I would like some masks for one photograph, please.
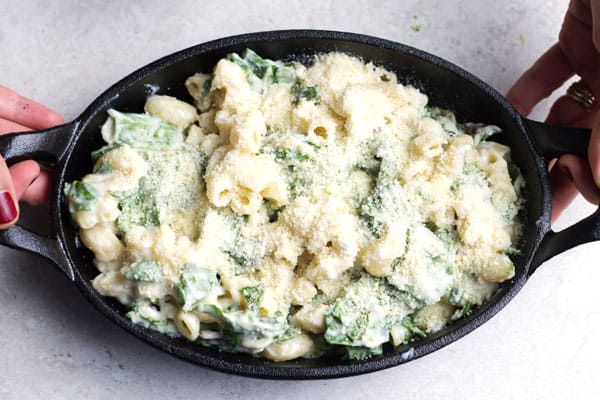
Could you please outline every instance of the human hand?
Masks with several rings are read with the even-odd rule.
[[[48,172],[41,169],[39,164],[31,159],[17,163],[8,168],[4,159],[0,156],[0,229],[5,229],[13,225],[18,218],[19,210],[18,200],[22,200],[33,205],[42,205],[48,202],[50,179]],[[44,129],[64,123],[62,117],[53,111],[29,99],[23,97],[8,88],[0,86],[0,135],[15,132],[29,131],[37,129]]]
[[[549,95],[573,75],[579,75],[584,85],[599,98],[600,94],[600,0],[571,0],[559,36],[559,41],[543,54],[517,81],[507,94],[508,99],[522,115],[527,116],[534,106]],[[600,102],[596,101],[589,110],[565,94],[554,103],[546,120],[548,124],[588,128],[593,128],[592,135],[588,149],[588,161],[573,155],[564,155],[550,163],[550,178],[552,190],[552,220],[554,221],[571,202],[579,192],[590,202],[598,204],[600,197],[600,124]]]

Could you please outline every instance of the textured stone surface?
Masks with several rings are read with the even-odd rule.
[[[359,377],[313,382],[264,381],[225,375],[181,362],[134,339],[99,315],[54,267],[32,256],[0,248],[0,399],[125,398],[321,399],[328,398],[390,399],[397,398],[452,399],[456,398],[503,399],[598,398],[600,390],[596,377],[600,376],[600,291],[599,244],[590,244],[562,255],[545,264],[532,278],[523,291],[496,317],[463,339],[431,355],[401,367]],[[175,2],[147,0],[143,2],[91,1],[86,2],[68,1],[53,2],[5,0],[0,6],[0,83],[55,108],[68,120],[77,116],[100,92],[128,73],[161,56],[210,39],[252,31],[292,28],[317,28],[352,31],[384,37],[418,47],[459,64],[503,92],[533,60],[555,41],[567,0],[455,1],[289,1],[289,5],[271,0],[216,2],[205,6],[194,0]],[[564,227],[594,209],[579,199],[558,224]],[[539,118],[548,110],[548,101],[533,114]]]

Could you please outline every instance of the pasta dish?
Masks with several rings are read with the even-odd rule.
[[[94,172],[64,186],[65,199],[84,245],[93,252],[99,273],[92,284],[102,295],[114,297],[129,308],[127,317],[144,327],[225,351],[244,352],[277,361],[334,354],[361,360],[382,353],[384,346],[398,346],[437,331],[487,300],[502,282],[514,276],[515,269],[510,257],[518,251],[524,182],[519,170],[511,161],[509,147],[487,139],[501,130],[493,125],[457,122],[451,111],[429,106],[427,96],[414,87],[400,84],[394,72],[340,52],[317,55],[311,64],[267,60],[248,49],[242,55],[231,54],[219,61],[211,73],[197,73],[186,80],[190,102],[159,94],[148,97],[143,113],[126,113],[111,109],[100,133],[107,144],[93,153]]]

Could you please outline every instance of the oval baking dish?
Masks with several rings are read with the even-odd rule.
[[[164,351],[191,362],[230,373],[266,378],[302,379],[340,377],[370,372],[398,365],[432,352],[460,338],[482,324],[503,308],[518,292],[541,263],[557,254],[583,243],[600,239],[600,215],[599,211],[558,234],[550,229],[551,196],[547,169],[548,161],[560,154],[569,153],[586,156],[590,130],[553,127],[525,119],[495,90],[469,73],[442,59],[405,45],[369,36],[329,31],[294,30],[255,33],[216,40],[175,53],[152,63],[129,75],[102,94],[77,118],[70,123],[40,132],[19,133],[0,137],[0,151],[9,163],[31,158],[48,163],[54,170],[51,203],[52,228],[50,236],[43,236],[19,226],[0,232],[0,244],[35,253],[54,262],[95,306],[109,319],[137,337]],[[400,83],[413,85],[428,95],[430,104],[452,110],[460,121],[481,121],[500,126],[503,132],[493,138],[511,147],[513,160],[520,168],[527,183],[527,198],[521,254],[513,258],[516,268],[515,277],[502,284],[497,292],[485,303],[468,316],[453,322],[441,330],[423,339],[396,347],[386,347],[383,355],[362,361],[348,361],[337,358],[308,359],[277,363],[242,354],[229,354],[157,333],[134,324],[124,316],[125,307],[112,298],[104,297],[93,289],[91,281],[98,273],[93,263],[93,255],[81,245],[62,198],[63,183],[79,178],[93,168],[90,152],[102,145],[99,130],[110,107],[128,112],[141,112],[149,92],[169,95],[184,99],[189,98],[184,85],[185,79],[196,72],[209,72],[219,59],[232,52],[240,52],[250,47],[265,58],[305,61],[315,54],[333,51],[342,51],[375,63],[396,73]]]

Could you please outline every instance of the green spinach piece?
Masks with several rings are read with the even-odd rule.
[[[375,356],[383,355],[383,349],[382,345],[371,348],[367,347],[361,347],[345,346],[345,358],[351,360],[355,360],[360,361],[369,359]]]
[[[492,125],[487,125],[479,123],[469,123],[464,125],[467,134],[473,135],[473,143],[475,147],[489,139],[492,136],[503,131],[498,126]]]
[[[161,282],[164,276],[163,271],[159,263],[155,261],[145,260],[139,260],[141,261],[136,261],[128,265],[121,270],[126,279],[141,282]]]
[[[124,113],[110,108],[108,111],[109,116],[101,129],[103,139],[108,144],[91,153],[92,159],[96,160],[104,154],[109,151],[124,145],[139,149],[150,149],[163,148],[170,145],[174,142],[183,138],[183,133],[173,125],[167,123],[156,117],[143,113]]]
[[[426,333],[416,326],[414,322],[414,317],[415,316],[411,315],[406,317],[402,320],[401,324],[407,331],[405,338],[405,343],[417,337],[425,337]]]
[[[133,225],[137,225],[147,227],[158,227],[160,224],[160,208],[159,208],[154,187],[147,177],[142,177],[139,181],[138,190],[123,192],[114,192],[113,195],[119,199],[119,208],[121,212],[118,218],[117,223],[119,229],[125,232],[129,230]]]
[[[208,297],[223,295],[224,291],[220,284],[215,271],[205,268],[200,267],[195,264],[186,264],[183,269],[181,274],[179,283],[174,285],[175,291],[184,311],[192,311],[203,300]]]
[[[274,223],[278,220],[279,214],[285,207],[285,206],[278,207],[274,207],[274,205],[269,201],[265,201],[265,206],[267,215],[270,223]]]
[[[67,201],[70,213],[72,214],[79,211],[87,211],[91,210],[93,206],[100,196],[100,192],[96,188],[91,185],[81,181],[74,181],[71,183],[65,183],[64,190],[63,192]]]
[[[303,99],[317,103],[319,102],[319,94],[317,86],[304,86],[299,83],[296,83],[290,88],[292,96],[292,103],[297,106],[302,98]]]
[[[240,66],[245,72],[249,83],[252,88],[257,91],[262,91],[266,85],[280,83],[293,84],[296,80],[295,68],[293,63],[284,63],[263,58],[250,49],[245,49],[241,56],[233,52],[227,56],[228,60]]]
[[[394,181],[385,185],[376,185],[372,193],[361,202],[359,212],[359,217],[370,234],[376,238],[380,238],[389,223],[387,221],[390,215],[398,215],[405,201],[404,196],[403,189],[398,182]]]
[[[343,295],[337,299],[329,309],[325,318],[327,328],[324,335],[326,341],[332,344],[360,347],[377,345],[388,341],[391,327],[397,321],[404,317],[406,308],[403,304],[399,304],[397,298],[393,296],[388,285],[382,280],[367,274],[362,274],[358,280],[350,284]]]
[[[201,95],[202,98],[206,97],[210,92],[212,85],[213,77],[209,78],[211,79],[208,79],[204,82],[202,90]]]
[[[303,153],[302,153],[295,149],[285,148],[275,149],[274,152],[275,157],[275,161],[287,164],[297,162],[305,162],[311,159],[309,156]]]
[[[255,309],[245,311],[237,309],[229,311],[220,309],[216,306],[212,304],[199,304],[197,308],[198,311],[210,314],[217,322],[217,327],[222,335],[222,338],[215,340],[207,341],[207,344],[215,346],[222,349],[234,349],[240,351],[249,351],[239,345],[246,344],[253,344],[259,347],[265,347],[275,341],[282,340],[290,338],[299,331],[291,327],[285,316],[281,313],[277,313],[272,317],[261,317]]]
[[[258,309],[263,297],[265,289],[263,283],[255,286],[248,286],[244,287],[239,290],[244,299],[248,309],[253,310]]]
[[[179,333],[176,328],[173,322],[165,319],[159,319],[147,313],[143,313],[141,307],[137,304],[135,304],[130,311],[124,315],[133,322],[133,323],[158,332],[164,334],[171,336],[179,336]]]
[[[94,171],[94,173],[99,174],[109,174],[113,172],[113,168],[112,168],[111,164],[104,160],[103,160],[99,166]]]

